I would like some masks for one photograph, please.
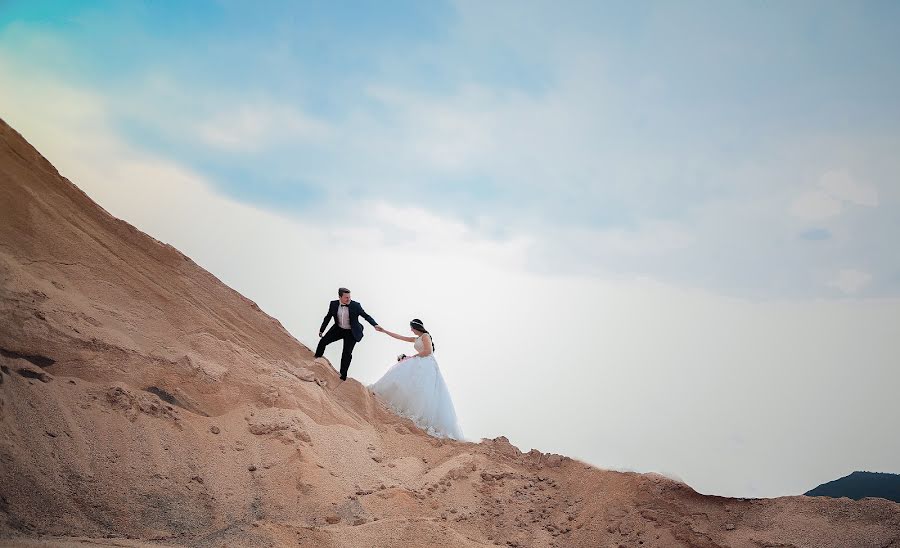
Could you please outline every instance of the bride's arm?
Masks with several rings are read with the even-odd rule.
[[[382,328],[380,331],[396,339],[401,340],[407,342],[415,342],[415,337],[408,337],[397,334]]]

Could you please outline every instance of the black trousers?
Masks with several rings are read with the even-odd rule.
[[[344,329],[334,324],[320,339],[315,353],[315,357],[319,357],[323,356],[326,346],[332,343],[343,339],[343,349],[340,366],[340,375],[341,379],[346,379],[352,357],[353,348],[357,342],[350,329]]]

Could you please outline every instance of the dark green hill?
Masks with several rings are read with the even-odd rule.
[[[822,484],[804,494],[808,496],[846,497],[857,500],[867,497],[877,497],[900,502],[900,474],[856,471],[847,476]]]

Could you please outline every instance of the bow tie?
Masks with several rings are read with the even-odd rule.
[[[340,307],[346,307],[349,305],[341,304],[340,303]]]

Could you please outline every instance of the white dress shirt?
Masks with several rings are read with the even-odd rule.
[[[349,318],[349,305],[343,305],[339,303],[337,314],[337,321],[340,328],[346,329],[351,329]]]

